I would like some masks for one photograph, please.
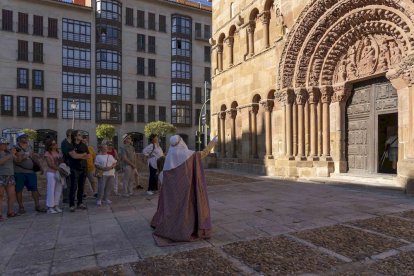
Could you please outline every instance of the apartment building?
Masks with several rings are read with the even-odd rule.
[[[3,49],[0,54],[0,130],[2,135],[12,138],[21,128],[31,128],[38,131],[38,140],[34,146],[39,146],[45,137],[50,136],[62,141],[66,129],[72,126],[89,134],[92,145],[96,143],[95,127],[103,123],[113,124],[117,130],[115,141],[126,132],[133,136],[136,150],[140,151],[147,143],[143,133],[145,124],[157,120],[172,122],[191,148],[195,147],[200,110],[204,102],[204,83],[210,80],[210,48],[208,41],[211,35],[211,7],[185,1],[105,0],[39,0],[6,0],[1,2],[1,23],[0,36],[3,42]]]

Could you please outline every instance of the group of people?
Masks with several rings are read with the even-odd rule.
[[[69,212],[88,209],[83,202],[85,195],[85,182],[87,178],[97,205],[111,204],[109,197],[112,191],[118,194],[118,173],[122,171],[122,183],[125,196],[131,196],[138,177],[138,172],[135,161],[135,151],[131,137],[127,134],[123,135],[119,155],[111,141],[102,141],[97,152],[88,143],[88,136],[84,135],[78,130],[69,129],[66,133],[66,138],[61,142],[60,151],[56,141],[52,138],[45,141],[45,152],[44,157],[47,165],[46,176],[47,182],[46,209],[39,204],[39,194],[37,184],[37,171],[44,172],[38,156],[33,150],[25,133],[18,133],[17,138],[17,144],[9,148],[9,142],[6,138],[0,137],[0,221],[5,220],[2,215],[3,197],[7,192],[8,204],[7,217],[11,218],[25,213],[22,194],[24,187],[32,193],[36,211],[54,214],[63,212],[60,204],[63,193],[63,201],[69,202]],[[203,151],[198,152],[190,151],[180,135],[175,135],[170,138],[170,146],[166,157],[159,143],[157,135],[150,135],[150,145],[144,148],[143,153],[147,158],[149,173],[149,178],[147,194],[152,195],[160,190],[157,210],[151,222],[151,227],[155,228],[154,237],[157,244],[161,246],[177,242],[190,241],[200,238],[210,238],[211,224],[210,213],[204,172],[201,160],[206,157],[217,142],[216,136]],[[14,212],[14,205],[16,198],[19,206],[18,212]]]

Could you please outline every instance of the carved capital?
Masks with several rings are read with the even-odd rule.
[[[324,103],[329,103],[331,102],[331,98],[333,93],[333,89],[332,86],[322,86],[321,88],[320,86],[321,98],[321,102]]]
[[[293,104],[295,100],[295,97],[294,90],[290,88],[286,88],[288,89],[283,89],[275,92],[275,100],[276,100],[284,105],[289,104]]]
[[[262,105],[266,112],[271,112],[273,110],[274,104],[274,100],[272,99],[267,99],[260,102],[261,106]]]
[[[226,43],[228,47],[232,48],[234,44],[234,37],[230,36],[232,37],[228,37],[225,39],[225,43]]]
[[[225,120],[226,118],[226,111],[221,111],[219,114],[219,116],[221,120]]]
[[[231,108],[227,110],[227,112],[229,115],[231,119],[235,119],[237,115],[237,108]]]
[[[218,44],[217,47],[217,52],[218,54],[222,54],[223,52],[223,45],[222,44]]]
[[[212,47],[213,46],[216,44],[216,40],[212,39],[214,38],[209,38],[209,43]]]
[[[351,95],[352,89],[351,85],[347,84],[343,84],[345,85],[334,86],[333,89],[332,103],[333,102],[345,102],[347,101],[349,96]]]
[[[259,103],[252,103],[248,108],[249,112],[250,112],[256,115],[258,113],[259,107]]]
[[[319,102],[320,98],[320,91],[318,87],[308,87],[307,90],[308,94],[308,98],[309,104],[317,104]]]
[[[260,19],[262,23],[262,24],[267,25],[268,25],[270,21],[271,15],[270,11],[265,11],[260,15]]]
[[[251,20],[247,25],[247,31],[249,34],[253,34],[255,30],[256,25],[255,21]]]
[[[295,96],[296,104],[299,105],[304,105],[306,102],[308,98],[308,96],[306,88],[295,88]]]

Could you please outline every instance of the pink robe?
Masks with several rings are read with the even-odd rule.
[[[176,242],[184,242],[193,241],[202,238],[210,238],[211,230],[211,224],[210,211],[205,178],[204,171],[201,160],[201,152],[196,152],[191,156],[185,162],[176,168],[163,172],[163,184],[160,192],[157,211],[152,219],[151,226],[156,229],[153,234],[154,239],[158,246],[163,246],[172,245]]]

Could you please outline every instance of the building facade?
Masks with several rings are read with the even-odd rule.
[[[117,137],[127,133],[132,134],[137,152],[148,143],[144,135],[144,124],[158,120],[173,123],[188,143],[190,148],[194,148],[196,141],[195,135],[198,128],[198,118],[203,102],[205,81],[210,82],[210,47],[208,40],[211,36],[211,8],[185,1],[115,0],[5,0],[0,3],[2,25],[0,31],[4,49],[0,55],[1,96],[0,127],[1,134],[13,138],[16,132],[23,128],[31,128],[38,131],[39,143],[48,135],[60,140],[64,138],[66,129],[72,126],[89,134],[91,143],[96,144],[95,127],[101,123],[113,124],[117,130]]]
[[[412,1],[374,0],[359,1],[345,0],[316,0],[300,1],[266,0],[247,1],[213,0],[212,73],[212,132],[219,134],[218,165],[227,168],[241,168],[266,174],[290,177],[328,176],[332,174],[350,173],[360,175],[380,173],[397,174],[400,185],[409,185],[414,180],[414,91],[412,78],[414,67],[413,57],[414,5]],[[385,153],[386,140],[398,146],[398,161],[396,170]]]

